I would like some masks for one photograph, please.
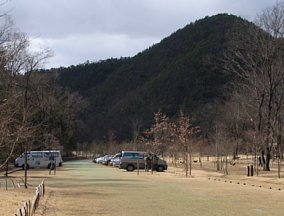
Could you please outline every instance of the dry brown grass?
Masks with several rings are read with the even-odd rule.
[[[6,188],[6,183],[5,179],[1,178],[0,179],[1,185],[0,192],[1,196],[0,197],[0,210],[1,208],[0,214],[1,216],[12,215],[16,213],[18,208],[22,206],[24,202],[30,199],[34,196],[35,190],[34,188],[22,189],[24,188],[15,188],[9,184],[9,187],[7,191]]]
[[[5,191],[1,189],[1,215],[12,215],[25,199],[32,199],[36,186],[42,179],[46,179],[46,195],[41,202],[36,215],[58,216],[65,215],[114,215],[118,216],[131,215],[211,215],[283,215],[284,207],[281,202],[284,198],[284,179],[278,179],[276,169],[268,173],[260,172],[260,177],[246,177],[246,163],[229,167],[229,175],[225,176],[221,173],[213,172],[215,168],[212,163],[204,164],[201,170],[198,163],[194,165],[191,177],[185,178],[183,169],[170,167],[168,171],[163,173],[155,173],[141,171],[138,176],[136,172],[129,173],[123,170],[97,165],[87,161],[68,163],[58,170],[56,175],[49,175],[47,170],[29,170],[29,182],[32,186],[29,190],[19,189]],[[13,174],[14,178],[22,176],[23,172]]]

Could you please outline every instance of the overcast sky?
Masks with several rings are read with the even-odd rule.
[[[25,32],[31,40],[31,45],[34,49],[49,47],[54,53],[54,57],[48,60],[45,68],[75,65],[88,61],[96,61],[114,57],[120,57],[133,56],[139,52],[158,42],[177,30],[198,19],[213,15],[220,13],[227,13],[237,15],[251,21],[255,19],[257,13],[260,13],[263,9],[276,3],[276,0],[7,0],[8,2],[2,7],[2,11],[8,11],[14,21],[16,26],[21,32]]]

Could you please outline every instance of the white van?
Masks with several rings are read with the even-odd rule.
[[[27,152],[27,166],[28,168],[43,167],[50,168],[52,162],[55,162],[56,166],[61,166],[63,162],[60,151],[56,150],[47,150],[43,151],[31,151]],[[25,159],[25,153],[22,153],[20,156],[15,159],[15,167],[23,167],[24,169]]]

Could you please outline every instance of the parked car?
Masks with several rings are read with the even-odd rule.
[[[106,155],[99,157],[98,156],[95,160],[95,162],[99,164],[103,164],[102,163],[104,159],[104,156]]]
[[[117,167],[119,167],[121,160],[121,158],[114,158],[112,161],[112,166]]]
[[[102,164],[105,165],[109,165],[110,160],[113,155],[105,155],[102,160]]]
[[[99,154],[95,155],[92,159],[92,161],[95,163],[97,163],[97,159],[102,157],[106,155],[104,154]]]
[[[117,167],[118,167],[120,163],[121,153],[118,153],[116,154],[112,157],[111,157],[109,165],[111,165]]]
[[[132,171],[139,168],[140,169],[145,169],[145,162],[144,157],[145,159],[146,152],[132,151],[122,151],[122,153],[120,161],[119,168],[124,169],[125,169],[128,171]],[[162,172],[168,168],[167,162],[164,160],[155,155],[151,155],[153,163],[152,164],[153,167],[150,167],[154,170],[159,171],[157,172]]]
[[[49,168],[54,164],[57,166],[62,166],[63,161],[61,155],[60,151],[56,150],[45,150],[43,151],[31,151],[27,152],[27,168],[44,167]],[[25,159],[25,153],[23,153],[18,157],[16,158],[14,163],[15,167],[23,167],[24,169]]]

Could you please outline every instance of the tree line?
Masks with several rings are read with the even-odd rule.
[[[75,93],[71,93],[59,86],[56,82],[56,74],[52,75],[45,73],[41,73],[39,70],[47,59],[52,56],[52,51],[45,49],[36,52],[31,51],[28,37],[23,33],[16,30],[12,21],[8,15],[1,16],[0,37],[0,169],[3,169],[14,157],[20,153],[34,149],[48,149],[61,148],[62,145],[68,148],[75,140],[76,129],[78,122],[76,118],[81,100],[81,96]]]
[[[232,114],[231,123],[235,124],[233,127],[235,138],[239,139],[245,136],[250,139],[251,147],[256,155],[258,155],[264,170],[270,171],[270,160],[273,158],[283,159],[283,133],[282,122],[284,108],[283,104],[284,88],[284,46],[283,42],[284,28],[284,3],[278,2],[273,6],[264,10],[258,15],[256,23],[260,28],[257,27],[248,29],[248,33],[255,43],[246,43],[243,37],[237,37],[232,44],[233,48],[225,54],[226,64],[226,70],[230,70],[235,74],[238,81],[231,99],[227,104],[228,110]]]
[[[278,2],[274,6],[264,9],[258,16],[254,25],[248,22],[239,29],[239,25],[235,25],[234,30],[228,36],[232,37],[227,45],[228,49],[222,50],[222,56],[218,59],[223,67],[218,68],[225,76],[231,76],[231,81],[227,83],[227,91],[230,92],[229,97],[221,103],[217,103],[211,111],[215,117],[208,119],[205,112],[190,112],[187,105],[182,106],[183,113],[171,115],[171,122],[166,115],[159,111],[154,113],[154,121],[150,129],[145,130],[138,117],[131,118],[133,133],[132,148],[137,149],[137,142],[140,149],[153,151],[161,154],[166,152],[174,157],[180,152],[184,153],[185,165],[190,167],[191,160],[190,156],[192,151],[200,146],[200,152],[206,152],[210,154],[216,154],[217,160],[217,169],[219,169],[220,157],[232,155],[235,160],[240,153],[254,154],[255,167],[262,166],[263,170],[269,171],[271,159],[276,160],[280,166],[283,156],[283,122],[284,106],[283,102],[284,92],[284,46],[283,42],[284,26],[284,2]],[[186,117],[185,113],[190,113],[191,118]],[[205,116],[201,122],[200,113]],[[197,134],[200,139],[195,139]],[[208,59],[209,65],[212,59]]]
[[[232,17],[226,17],[227,26],[232,26],[232,32],[224,32],[222,39],[231,38],[224,43],[212,36],[218,31],[224,31],[222,16],[207,18],[192,24],[184,30],[179,30],[173,37],[169,37],[133,58],[116,60],[112,59],[91,66],[102,69],[85,88],[80,90],[80,85],[73,80],[70,87],[62,76],[69,73],[62,68],[46,71],[40,70],[42,65],[52,54],[48,49],[33,53],[29,48],[29,41],[26,35],[15,30],[12,22],[7,16],[3,16],[3,21],[0,31],[0,161],[0,169],[17,153],[39,148],[44,149],[61,148],[68,150],[99,148],[103,149],[110,148],[114,150],[121,148],[123,140],[131,141],[131,148],[136,149],[143,140],[144,148],[161,154],[166,152],[176,158],[177,152],[182,152],[190,173],[191,155],[195,138],[199,137],[197,146],[205,152],[207,148],[212,150],[214,145],[217,156],[232,154],[236,158],[240,152],[249,151],[255,153],[255,161],[261,160],[264,170],[270,170],[269,163],[272,157],[283,159],[283,119],[284,74],[283,69],[283,40],[284,8],[283,3],[277,3],[273,7],[265,9],[258,17],[256,25],[238,20]],[[75,77],[77,68],[86,67],[89,63],[71,68],[73,72]],[[177,42],[181,43],[178,58],[175,52],[178,47],[173,45]],[[85,80],[94,73],[84,74],[80,79]],[[160,55],[163,50],[167,53],[159,60]],[[218,24],[218,28],[210,27],[211,23]],[[154,120],[149,120],[154,110]],[[186,36],[191,37],[192,41],[185,40]],[[236,21],[239,25],[230,25]],[[94,121],[97,127],[91,127]],[[149,56],[154,61],[147,61]],[[206,31],[210,28],[212,35]],[[210,51],[208,55],[204,54],[208,50]],[[162,111],[156,112],[162,106]],[[196,36],[207,37],[201,39]],[[215,51],[219,54],[214,56]],[[95,140],[96,136],[101,139]]]

